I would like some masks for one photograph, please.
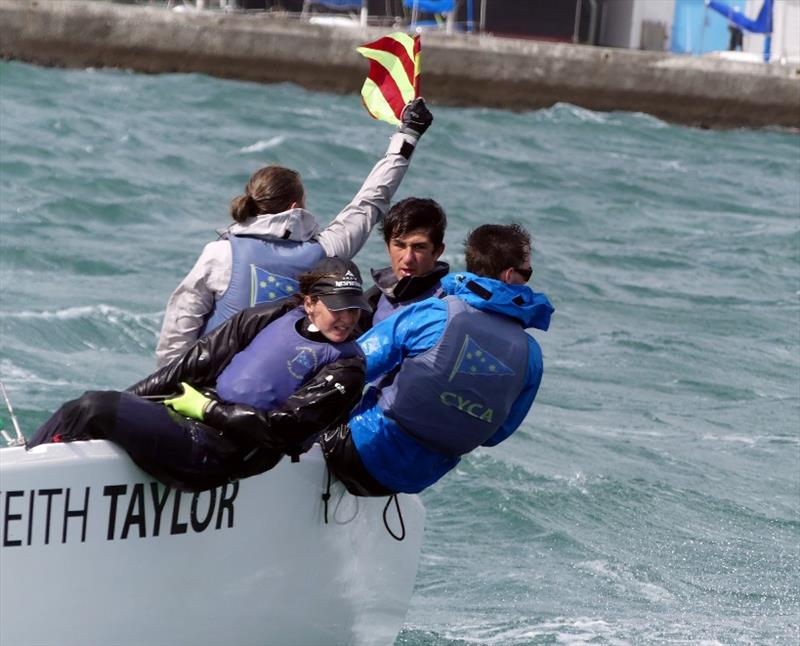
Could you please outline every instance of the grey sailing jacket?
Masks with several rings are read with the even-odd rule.
[[[274,236],[275,240],[281,240],[288,229],[292,232],[288,240],[296,242],[317,241],[328,255],[350,259],[360,250],[375,225],[385,216],[392,198],[406,173],[417,139],[411,135],[396,133],[391,138],[386,154],[374,167],[352,200],[327,227],[321,230],[315,216],[304,209],[297,208],[276,214],[264,214],[243,223],[234,223],[224,231],[240,235]],[[229,240],[218,240],[207,244],[194,266],[172,294],[167,304],[156,354],[158,368],[181,356],[198,338],[205,322],[212,311],[216,300],[222,297],[230,284],[232,267],[232,254]]]

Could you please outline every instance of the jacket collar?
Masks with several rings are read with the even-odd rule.
[[[446,275],[441,281],[443,292],[448,295],[454,295],[479,310],[503,314],[517,319],[527,328],[532,327],[543,330],[548,329],[554,308],[545,294],[534,291],[526,285],[509,285],[498,280],[480,276],[467,272],[459,272]]]
[[[375,284],[388,299],[393,302],[411,300],[435,287],[439,282],[449,271],[449,264],[438,260],[433,270],[421,276],[406,276],[398,280],[391,268],[387,267],[376,270],[370,270]]]
[[[319,225],[314,215],[302,208],[295,208],[280,213],[272,214],[261,214],[242,223],[235,222],[225,229],[218,230],[218,234],[223,237],[227,234],[250,236],[279,240],[287,240],[299,242],[306,242],[317,238],[319,231]]]

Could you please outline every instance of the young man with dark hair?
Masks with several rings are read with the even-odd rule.
[[[531,241],[529,233],[517,224],[504,225],[488,224],[475,229],[467,239],[465,247],[465,258],[467,271],[483,276],[496,276],[500,280],[509,284],[525,284],[532,275],[530,260]],[[526,258],[520,266],[507,266],[509,258]]]
[[[365,293],[373,312],[373,317],[363,316],[358,327],[363,331],[382,321],[402,307],[425,299],[438,293],[440,281],[449,271],[449,264],[438,260],[445,248],[443,240],[447,222],[445,212],[438,203],[431,199],[410,197],[396,203],[390,210],[381,226],[391,266],[371,271],[375,285]]]
[[[526,284],[532,273],[530,235],[518,225],[485,225],[472,232],[465,243],[468,272],[449,274],[441,280],[442,298],[431,298],[410,305],[375,326],[358,340],[367,360],[367,382],[372,383],[347,423],[322,434],[320,441],[331,471],[356,495],[386,495],[399,492],[416,493],[433,484],[458,463],[461,456],[480,446],[494,446],[511,435],[523,421],[534,400],[542,377],[542,356],[538,343],[524,331],[529,327],[547,330],[554,309],[544,294],[534,292]]]

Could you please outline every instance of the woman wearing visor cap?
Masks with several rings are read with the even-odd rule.
[[[284,454],[295,454],[304,440],[343,420],[360,397],[364,382],[364,356],[352,336],[361,311],[370,309],[363,296],[360,272],[353,262],[336,258],[325,258],[299,277],[299,295],[244,310],[198,341],[184,355],[125,391],[93,391],[63,405],[36,433],[27,446],[50,442],[105,438],[121,445],[139,466],[168,485],[189,490],[201,490],[272,468]]]

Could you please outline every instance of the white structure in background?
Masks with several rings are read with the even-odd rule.
[[[676,0],[613,0],[602,3],[598,45],[627,48],[670,51],[670,39],[676,12]],[[773,11],[773,25],[771,62],[800,64],[800,0],[775,0]],[[765,41],[763,35],[743,33],[743,58],[760,62]],[[756,17],[764,0],[745,0],[744,12],[747,16]]]
[[[675,0],[616,0],[602,3],[598,45],[633,49],[670,50],[669,36],[675,11]]]
[[[764,48],[764,35],[743,32],[743,52],[725,52],[718,38],[713,39],[707,27],[704,33],[700,23],[711,19],[712,10],[702,8],[703,0],[585,0],[592,9],[592,21],[600,19],[597,31],[597,44],[603,46],[659,51],[704,52],[741,60],[761,61]],[[800,64],[800,0],[774,0],[772,45],[770,63]],[[304,0],[302,14],[313,23],[350,26],[365,26],[368,22],[367,0]],[[199,10],[219,7],[226,10],[235,9],[237,0],[168,0],[168,5],[181,11],[191,8]],[[697,34],[690,47],[684,49],[680,43],[675,47],[671,40],[675,26],[680,30],[676,33],[682,36],[684,28],[695,28]],[[758,15],[764,0],[735,0],[746,15],[754,18]],[[471,5],[479,14],[480,32],[485,24],[487,10],[492,8],[492,0],[473,0]],[[403,4],[411,10],[411,28],[415,27],[419,10],[425,8],[423,0],[404,0]],[[351,14],[311,14],[310,10],[313,5],[352,10]],[[454,31],[455,11],[444,12],[446,20],[445,29],[448,34]],[[686,19],[687,8],[693,10],[692,25],[675,20],[680,13]],[[576,0],[576,36],[581,13],[582,0]],[[697,49],[697,40],[702,41],[705,35],[705,48]],[[725,19],[720,16],[716,16],[717,21]],[[595,31],[592,26],[589,31],[594,35]]]
[[[800,63],[800,0],[775,0],[773,11],[773,29],[771,55],[770,62],[790,63],[795,64]],[[750,35],[745,31],[743,46],[745,52],[761,55],[763,51],[763,38],[756,35]],[[749,16],[756,16],[761,6],[761,0],[747,0],[745,13]]]
[[[333,15],[310,16],[309,21],[314,24],[321,24],[345,26],[367,26],[368,22],[368,11],[367,0],[304,0],[301,15],[305,18],[309,17],[310,10],[313,5],[319,5],[325,7],[347,9],[359,9],[359,16],[357,21],[351,16]]]

